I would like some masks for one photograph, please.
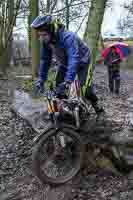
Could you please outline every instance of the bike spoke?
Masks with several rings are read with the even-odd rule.
[[[66,174],[69,170],[71,170],[74,163],[74,161],[72,153],[71,145],[70,144],[64,148],[60,146],[59,145],[57,141],[55,141],[56,145],[55,146],[54,152],[52,152],[46,160],[42,163],[41,162],[41,167],[42,171],[43,171],[48,174],[49,177],[51,177],[55,176],[55,178],[59,177]],[[69,142],[71,141],[71,138],[68,138]],[[76,157],[76,152],[75,155]]]
[[[47,179],[47,178],[52,181],[52,180],[56,182],[67,179],[73,175],[79,168],[80,158],[80,144],[78,139],[77,141],[77,137],[69,135],[67,132],[58,131],[58,132],[59,133],[48,136],[46,142],[42,143],[39,149],[39,158],[38,158],[40,169],[39,176],[41,176],[41,175]]]

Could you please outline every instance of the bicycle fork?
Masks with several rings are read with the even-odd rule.
[[[79,107],[77,105],[74,110],[74,116],[77,129],[78,128],[80,128],[80,122],[79,111]]]
[[[48,111],[50,118],[50,119],[53,125],[54,124],[56,129],[57,127],[58,129],[58,125],[57,120],[58,122],[57,118],[59,114],[57,104],[57,102],[48,98],[47,97],[48,105]]]

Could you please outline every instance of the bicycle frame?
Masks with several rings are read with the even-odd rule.
[[[90,111],[91,106],[89,105],[85,102],[85,98],[82,96],[81,95],[80,87],[79,82],[80,81],[76,80],[71,84],[71,86],[69,94],[68,99],[59,99],[52,95],[52,90],[50,90],[48,95],[47,96],[48,111],[52,124],[54,124],[55,128],[57,128],[59,127],[58,120],[59,119],[57,119],[60,113],[61,112],[65,112],[69,114],[74,117],[75,121],[76,128],[79,129],[80,127],[80,116],[79,111],[80,113],[80,107],[85,113],[89,113]]]

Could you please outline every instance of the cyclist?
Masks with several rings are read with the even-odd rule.
[[[89,48],[86,45],[75,33],[71,32],[65,30],[65,26],[61,23],[59,19],[55,19],[50,15],[46,15],[44,16],[39,16],[35,18],[31,25],[31,27],[35,29],[42,42],[42,46],[40,59],[39,78],[36,84],[36,88],[41,91],[45,90],[44,89],[44,84],[47,79],[48,72],[51,62],[53,55],[56,59],[58,64],[58,72],[56,78],[56,91],[59,97],[60,96],[64,95],[66,90],[69,86],[74,80],[77,74],[79,76],[80,86],[82,87],[85,83],[87,78],[88,70],[90,70],[90,75],[89,79],[90,83],[90,87],[86,88],[85,96],[91,103],[97,114],[97,120],[103,119],[104,114],[104,110],[98,103],[98,99],[93,89],[92,76],[92,71],[89,67],[91,57]]]

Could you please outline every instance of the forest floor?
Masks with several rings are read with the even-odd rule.
[[[12,103],[12,96],[10,91],[18,87],[19,83],[14,77],[10,77],[10,79],[0,79],[0,200],[70,200],[81,200],[85,199],[94,200],[133,200],[133,172],[129,173],[131,174],[118,176],[100,169],[95,173],[88,174],[84,177],[79,174],[71,181],[59,187],[53,188],[48,185],[44,185],[33,175],[32,168],[32,161],[31,156],[32,152],[31,145],[35,134],[24,120],[19,117],[15,118],[12,117],[10,110]],[[96,83],[98,95],[102,104],[103,104],[108,117],[118,122],[123,128],[128,126],[128,98],[133,95],[133,70],[121,70],[121,91],[119,97],[115,97],[110,95],[107,88],[107,72],[105,67],[101,66],[97,66],[96,71]],[[27,130],[25,133],[25,128]]]

